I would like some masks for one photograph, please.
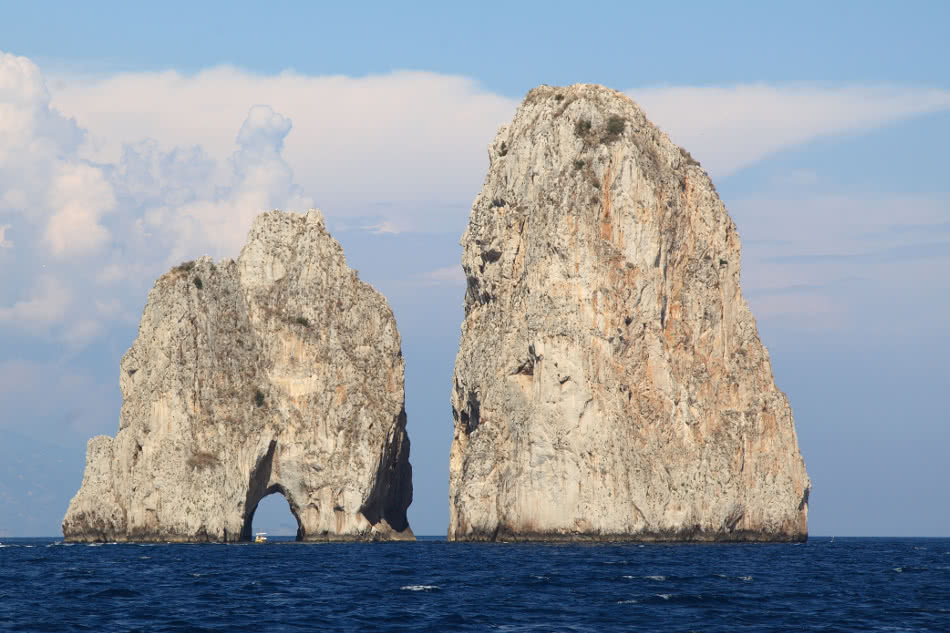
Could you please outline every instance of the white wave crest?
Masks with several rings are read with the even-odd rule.
[[[401,590],[412,591],[427,591],[440,590],[440,587],[433,585],[409,585],[405,586],[401,586]]]

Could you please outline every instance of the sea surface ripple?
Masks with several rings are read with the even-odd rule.
[[[679,545],[646,544],[463,544],[426,537],[413,544],[298,544],[291,542],[232,545],[63,544],[60,539],[0,539],[0,631],[280,632],[285,631],[480,631],[529,632],[660,631],[666,632],[801,631],[950,631],[950,539],[811,538],[807,544]]]

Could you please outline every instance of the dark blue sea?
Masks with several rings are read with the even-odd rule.
[[[191,632],[368,631],[598,631],[728,632],[743,631],[914,631],[950,632],[950,539],[899,539],[813,538],[806,544],[678,545],[455,544],[428,538],[412,544],[298,544],[291,542],[238,545],[69,545],[53,539],[0,539],[0,631]]]

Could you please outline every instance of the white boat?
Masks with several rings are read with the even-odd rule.
[[[266,543],[267,541],[266,532],[259,532],[255,534],[255,537],[254,542],[257,543]]]

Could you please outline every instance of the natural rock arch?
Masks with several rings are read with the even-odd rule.
[[[240,541],[250,541],[254,539],[253,526],[254,516],[261,501],[272,494],[279,494],[287,502],[290,512],[297,524],[296,541],[306,541],[306,532],[299,516],[299,505],[294,498],[292,493],[288,492],[279,482],[274,481],[273,474],[273,458],[277,444],[275,440],[271,445],[264,458],[251,473],[247,493],[247,497],[244,507],[244,518],[240,536]]]
[[[63,533],[69,541],[233,541],[249,539],[250,523],[259,501],[269,493],[281,492],[298,521],[300,540],[380,540],[413,538],[405,513],[413,497],[404,401],[404,362],[394,316],[385,299],[347,265],[341,246],[327,233],[321,213],[314,210],[305,215],[275,211],[257,217],[239,259],[214,262],[208,256],[176,267],[158,279],[148,297],[136,339],[119,364],[123,401],[117,437],[98,436],[89,441],[85,477],[64,518]]]
[[[280,486],[274,485],[267,489],[262,496],[251,504],[249,503],[246,510],[245,518],[240,537],[240,541],[247,542],[254,540],[255,536],[255,531],[253,527],[254,522],[257,511],[261,502],[270,497],[276,495],[283,499],[297,524],[296,541],[305,541],[305,531],[299,517],[290,503],[287,499],[285,492]]]

